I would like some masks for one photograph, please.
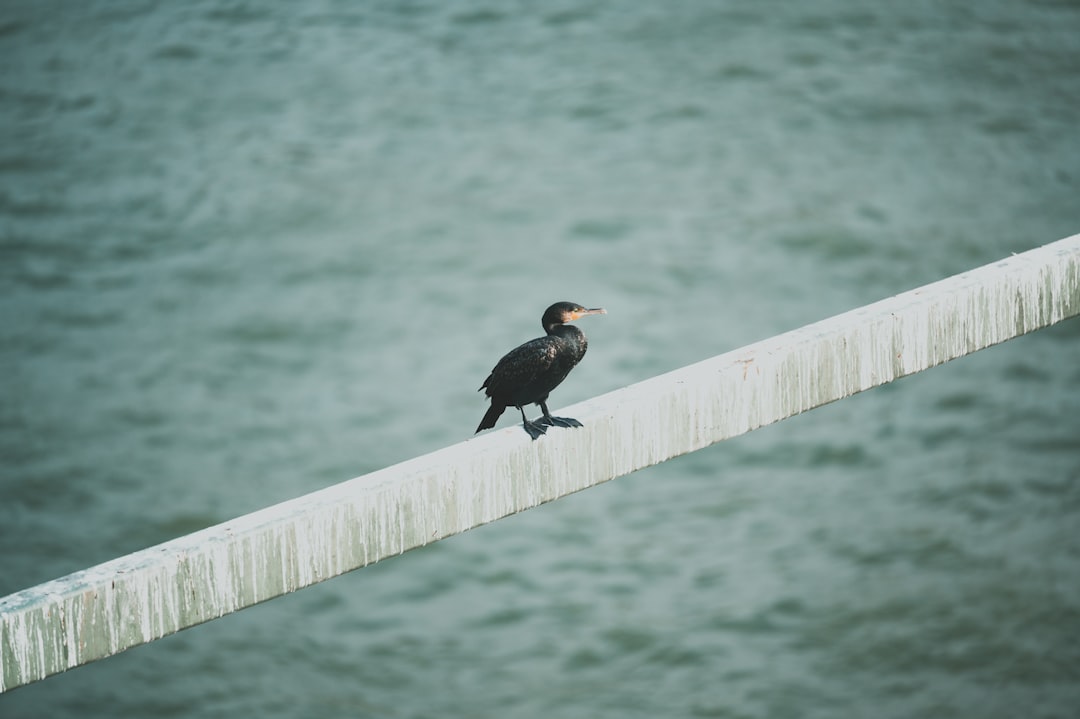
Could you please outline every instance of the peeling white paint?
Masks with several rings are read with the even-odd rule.
[[[654,464],[1080,314],[1080,234],[575,405],[566,411],[586,421],[582,430],[552,433],[534,443],[516,427],[494,432],[11,595],[0,600],[0,692],[109,655]]]

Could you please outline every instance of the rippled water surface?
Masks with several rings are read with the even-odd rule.
[[[470,437],[485,407],[475,389],[503,351],[538,334],[541,310],[560,298],[610,310],[587,324],[589,356],[552,398],[552,409],[1080,231],[1080,6],[1071,2],[306,2],[4,2],[0,13],[0,596]],[[1076,320],[0,697],[3,717],[225,716],[306,717],[598,717],[1071,716],[1080,701],[1080,330]]]

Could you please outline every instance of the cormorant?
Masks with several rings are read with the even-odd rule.
[[[518,346],[501,358],[481,387],[491,399],[491,405],[475,432],[495,426],[497,420],[508,406],[514,406],[521,412],[524,429],[534,440],[546,432],[546,426],[581,427],[581,423],[575,419],[551,416],[546,403],[550,391],[560,384],[586,353],[587,343],[584,333],[575,326],[566,324],[587,315],[607,313],[603,308],[587,309],[572,302],[559,302],[546,309],[541,321],[547,336],[537,338]],[[529,404],[539,404],[544,416],[536,421],[527,420],[523,407]]]

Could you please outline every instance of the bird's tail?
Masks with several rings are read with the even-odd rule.
[[[485,429],[494,427],[498,419],[506,409],[506,405],[501,405],[493,402],[491,406],[487,411],[476,431],[477,433]]]

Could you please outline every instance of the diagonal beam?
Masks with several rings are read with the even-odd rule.
[[[0,693],[116,653],[686,453],[1080,314],[1080,234],[585,401],[566,411],[586,422],[584,429],[551,432],[535,443],[517,427],[494,432],[25,590],[0,599]]]

